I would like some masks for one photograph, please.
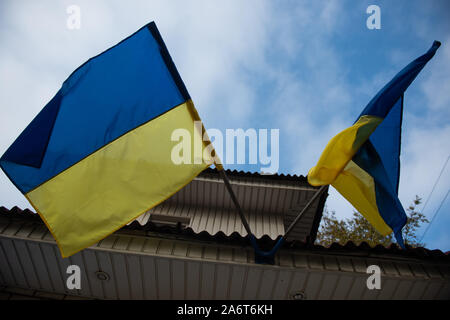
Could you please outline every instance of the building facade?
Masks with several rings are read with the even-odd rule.
[[[364,243],[357,246],[350,242],[343,246],[336,243],[327,248],[314,244],[327,195],[323,193],[303,215],[284,245],[275,256],[274,264],[257,264],[244,227],[216,170],[208,169],[172,197],[98,243],[68,258],[63,260],[52,236],[38,216],[30,210],[0,208],[0,299],[190,299],[450,299],[450,256],[438,250],[431,251],[423,248],[400,250],[394,245],[388,248],[380,246],[373,248]],[[265,175],[232,171],[227,171],[230,181],[259,245],[263,248],[270,248],[318,189],[309,185],[303,176]],[[370,265],[380,269],[380,288],[370,289],[367,283],[371,274],[367,272]],[[67,283],[71,273],[67,272],[69,266],[79,266],[80,288],[70,288]]]

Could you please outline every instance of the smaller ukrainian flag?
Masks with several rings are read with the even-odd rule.
[[[155,24],[151,22],[111,48],[90,59],[71,74],[54,97],[30,123],[0,159],[1,168],[37,211],[55,238],[63,257],[67,257],[99,241],[175,193],[211,164],[211,158],[176,165],[171,158],[173,146],[172,135],[175,130],[183,130],[192,136],[191,153],[193,144],[202,146],[201,155],[208,156],[204,151],[210,149],[209,141],[202,140],[204,128],[199,129],[193,122],[201,120]]]
[[[393,232],[398,243],[403,247],[402,229],[407,220],[405,212],[398,198],[398,187],[399,181],[401,130],[403,107],[403,96],[405,91],[440,46],[440,42],[435,41],[430,49],[426,53],[410,63],[395,76],[369,103],[352,126],[344,130],[330,140],[315,167],[311,168],[308,174],[308,182],[314,186],[326,185],[330,184],[342,194],[372,225],[380,234],[387,235]]]

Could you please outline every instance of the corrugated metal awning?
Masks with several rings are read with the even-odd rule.
[[[225,187],[223,181],[215,170],[207,170],[166,201],[150,210],[136,219],[143,226],[149,221],[171,224],[179,222],[183,226],[191,228],[194,232],[199,233],[205,231],[212,235],[222,231],[226,236],[236,232],[243,236],[248,235]],[[317,189],[309,185],[304,177],[290,176],[268,176],[256,174],[249,174],[227,171],[233,188],[249,223],[252,231],[258,239],[266,235],[273,239],[284,234],[285,230],[312,196]],[[304,240],[314,232],[315,224],[320,219],[326,195],[319,198],[306,212],[290,236],[291,239]]]

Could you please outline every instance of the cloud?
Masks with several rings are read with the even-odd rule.
[[[424,128],[418,128],[413,130],[403,137],[404,142],[401,165],[400,198],[404,207],[408,206],[414,198],[415,195],[419,195],[425,200],[430,193],[448,156],[450,155],[450,124],[444,127]],[[450,181],[448,178],[450,174],[450,165],[446,169],[443,173],[438,185],[425,214],[433,212],[439,202],[450,187]],[[421,119],[414,119],[415,123]]]
[[[450,81],[450,37],[443,40],[443,44],[438,51],[433,63],[430,67],[430,71],[427,78],[423,83],[421,87],[426,97],[426,103],[432,112],[439,114],[440,118],[444,113],[446,116],[446,121],[450,120],[450,89],[449,85]]]

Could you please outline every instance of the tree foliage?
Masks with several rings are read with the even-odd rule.
[[[328,246],[335,242],[342,244],[353,241],[356,245],[364,241],[373,246],[380,244],[388,247],[393,241],[393,234],[383,236],[377,232],[367,220],[358,212],[354,212],[352,218],[346,219],[341,219],[337,218],[334,211],[329,212],[326,208],[317,234],[316,243],[326,246]],[[423,214],[417,210],[417,206],[421,203],[421,199],[417,195],[412,204],[406,209],[407,222],[402,231],[405,244],[414,247],[420,247],[426,244],[420,243],[417,232],[421,225],[429,222]]]

